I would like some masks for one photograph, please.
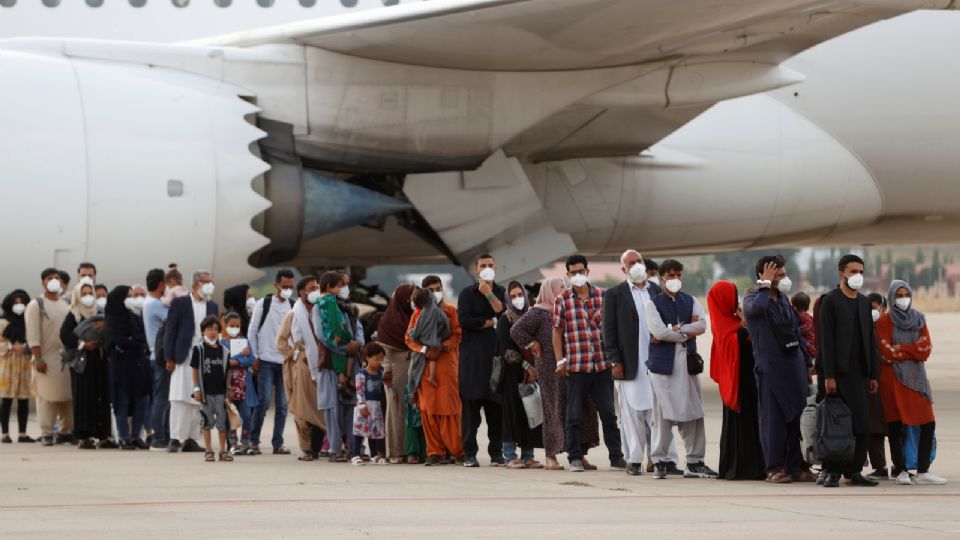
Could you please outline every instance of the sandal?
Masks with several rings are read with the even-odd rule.
[[[298,457],[298,461],[307,462],[311,462],[315,460],[315,459],[312,455],[308,454],[302,454],[302,455]]]
[[[409,464],[414,465],[418,465],[422,463],[421,459],[419,457],[410,455],[412,456],[407,456],[406,463]]]
[[[507,463],[505,468],[510,469],[522,469],[526,468],[523,462],[522,462],[518,459],[514,459]]]
[[[386,465],[389,463],[388,462],[385,458],[381,457],[377,456],[379,457],[375,457],[372,461],[373,464],[378,465]]]
[[[363,459],[359,456],[354,456],[350,461],[351,464],[355,466],[362,466],[366,464]]]
[[[526,469],[544,469],[544,465],[534,459],[531,459],[524,463]]]
[[[210,451],[206,451],[204,455],[205,462],[213,462],[215,461],[215,457],[214,452]]]
[[[225,451],[221,451],[219,455],[219,461],[224,462],[230,462],[235,461],[233,457],[230,453]]]
[[[402,464],[404,463],[404,459],[400,457],[393,457],[389,458],[388,462],[393,465]]]
[[[768,473],[766,479],[767,482],[780,484],[791,483],[793,481],[790,476],[786,474],[782,471],[778,471],[774,473]]]

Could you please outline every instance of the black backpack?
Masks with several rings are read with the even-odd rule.
[[[827,396],[818,406],[817,420],[818,434],[816,445],[816,456],[823,463],[841,464],[846,463],[853,463],[855,451],[855,439],[852,414],[848,406],[839,397]]]
[[[258,324],[258,332],[261,330],[269,313],[270,308],[272,301],[273,295],[267,295],[263,300],[263,304],[262,308],[261,317]],[[295,303],[293,299],[288,300],[288,301],[292,309],[294,307]]]

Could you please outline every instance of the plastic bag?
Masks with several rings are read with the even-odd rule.
[[[529,428],[534,429],[543,423],[543,408],[540,388],[537,383],[522,383],[518,385],[521,398],[527,418]]]

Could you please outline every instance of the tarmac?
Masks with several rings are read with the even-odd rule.
[[[0,445],[0,538],[448,538],[595,538],[632,536],[686,538],[833,538],[837,537],[960,538],[960,334],[960,314],[939,314],[929,317],[935,350],[928,367],[936,398],[938,454],[931,471],[951,480],[947,485],[898,486],[889,480],[874,488],[824,488],[811,484],[774,484],[700,479],[631,477],[620,471],[610,471],[604,448],[591,450],[590,459],[601,468],[593,472],[514,470],[489,467],[482,454],[480,469],[399,465],[357,467],[345,464],[297,462],[294,455],[237,457],[234,463],[204,463],[201,454],[169,454],[161,451],[79,450],[74,446]],[[714,385],[705,374],[702,378],[707,412],[708,464],[716,469],[721,425],[720,402]],[[296,446],[291,420],[287,422],[286,445]],[[37,427],[31,418],[30,434],[37,435]]]

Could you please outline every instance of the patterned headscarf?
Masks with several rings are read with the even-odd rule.
[[[910,307],[906,310],[902,310],[895,305],[896,293],[900,288],[904,288],[908,290],[912,299],[913,293],[912,287],[906,282],[902,280],[893,280],[890,285],[888,292],[888,296],[889,314],[894,326],[893,341],[894,344],[903,343],[911,344],[916,342],[919,338],[921,328],[926,324],[925,317],[922,313],[913,308],[912,301]]]

